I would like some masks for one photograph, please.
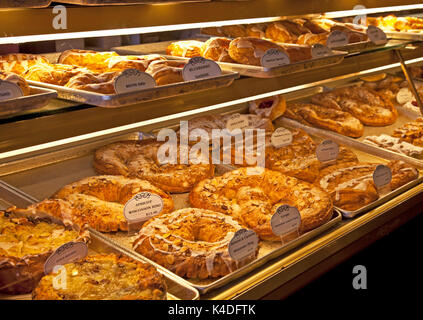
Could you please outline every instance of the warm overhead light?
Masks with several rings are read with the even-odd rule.
[[[334,18],[350,16],[355,16],[375,13],[392,12],[407,10],[419,9],[423,9],[423,4],[417,4],[415,5],[410,5],[396,6],[376,8],[370,8],[351,10],[328,12],[327,12],[323,15],[328,18]]]
[[[31,42],[55,40],[61,40],[83,38],[88,38],[108,36],[130,35],[135,34],[140,34],[158,32],[192,29],[217,26],[217,27],[229,25],[259,23],[270,22],[280,20],[280,17],[266,17],[264,18],[256,18],[207,22],[183,24],[167,25],[145,27],[129,28],[91,31],[79,32],[60,33],[36,35],[9,37],[0,37],[0,44],[20,43]]]

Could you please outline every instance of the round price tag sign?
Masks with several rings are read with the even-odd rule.
[[[77,261],[83,259],[88,253],[88,248],[85,242],[70,242],[64,244],[57,249],[55,251],[46,261],[44,265],[44,273],[49,274],[53,270],[55,266],[59,265],[63,265]]]
[[[373,181],[377,188],[380,188],[386,186],[390,184],[392,179],[392,174],[391,170],[388,166],[382,165],[378,165],[374,171],[373,174]]]
[[[243,130],[249,127],[249,122],[247,116],[237,113],[235,114],[234,114],[227,120],[226,125],[226,129],[230,132],[231,132],[237,129]]]
[[[326,162],[336,160],[338,156],[339,152],[339,145],[331,140],[326,140],[317,146],[316,151],[316,155],[319,161],[322,162]]]
[[[142,192],[137,194],[131,199],[127,202],[124,208],[124,215],[127,221],[130,223],[140,222],[145,221],[160,213],[163,208],[163,201],[161,197],[155,194],[148,192]]]
[[[154,78],[150,74],[140,71],[136,69],[126,69],[115,79],[114,86],[115,90],[117,94],[131,92],[155,87],[156,85]]]
[[[412,93],[409,89],[410,88],[401,88],[398,92],[396,96],[396,99],[398,103],[402,105],[406,103],[414,100],[414,97]]]
[[[318,43],[312,46],[311,53],[313,58],[318,58],[323,57],[330,56],[333,54],[332,50],[328,47]]]
[[[239,229],[234,235],[229,244],[228,248],[228,252],[231,258],[235,260],[241,260],[247,257],[256,252],[258,244],[258,238],[256,234],[253,230],[243,229]]]
[[[270,222],[273,233],[277,236],[281,236],[299,230],[301,223],[301,216],[297,208],[287,205],[282,205],[277,208],[275,213],[273,214]]]
[[[192,57],[184,67],[182,71],[182,74],[184,81],[189,81],[202,79],[214,77],[221,75],[222,72],[220,67],[215,61],[203,58],[204,57]]]
[[[23,93],[20,87],[16,84],[12,82],[0,80],[0,101],[1,101],[18,98],[23,96]]]
[[[377,45],[382,45],[387,43],[387,37],[384,31],[377,27],[372,25],[370,25],[367,30],[366,32],[368,37],[370,40],[372,42]]]
[[[286,52],[282,51],[278,49],[273,48],[268,50],[267,50],[263,56],[261,58],[261,65],[266,68],[272,68],[290,64],[290,59]]]
[[[329,48],[339,47],[347,45],[349,42],[347,34],[339,30],[334,30],[336,31],[331,32],[328,37],[326,43]]]
[[[271,138],[271,144],[276,148],[280,148],[291,144],[293,139],[291,131],[285,128],[279,127],[272,133]]]

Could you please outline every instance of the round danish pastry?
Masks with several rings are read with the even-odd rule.
[[[256,114],[264,118],[268,118],[272,121],[279,117],[283,115],[286,109],[286,102],[282,95],[278,95],[276,96],[268,97],[253,101],[249,102],[249,112],[252,114]]]
[[[228,52],[231,58],[235,61],[241,64],[261,66],[261,58],[267,50],[272,49],[277,49],[283,52],[286,52],[283,47],[277,44],[267,40],[251,37],[242,37],[234,39],[230,44]]]
[[[196,183],[213,175],[214,173],[214,166],[210,163],[210,159],[209,155],[195,154],[190,153],[191,149],[186,149],[181,146],[177,153],[169,155],[170,159],[165,159],[169,150],[164,143],[152,139],[141,141],[122,141],[109,144],[98,149],[94,155],[94,167],[97,172],[105,174],[121,175],[129,177],[134,177],[147,180],[163,190],[170,192],[189,192]],[[180,160],[181,150],[190,156],[186,164]]]
[[[0,71],[0,78],[1,80],[11,82],[17,85],[21,90],[24,96],[29,95],[30,91],[29,85],[28,84],[24,78],[14,73],[4,71]]]
[[[120,176],[92,176],[65,186],[52,197],[66,200],[75,210],[71,211],[71,219],[88,224],[93,228],[101,232],[112,232],[121,230],[124,231],[128,230],[128,225],[123,213],[125,204],[138,193],[143,192],[149,192],[157,195],[161,197],[163,201],[162,213],[170,212],[173,208],[173,202],[172,197],[147,181],[138,179],[131,179]]]
[[[134,250],[154,261],[182,277],[202,279],[213,278],[224,276],[248,263],[256,258],[257,253],[241,261],[232,260],[228,252],[228,246],[236,231],[243,229],[240,224],[227,215],[203,209],[185,208],[166,214],[162,214],[151,219],[144,224],[133,244]]]
[[[204,58],[222,62],[234,62],[232,58],[230,58],[228,51],[231,40],[227,38],[219,37],[221,38],[211,38],[204,43],[202,51],[202,55]]]
[[[269,169],[255,167],[238,169],[213,178],[204,180],[197,184],[190,194],[190,201],[192,206],[224,213],[230,215],[243,225],[255,231],[262,240],[280,241],[280,237],[274,236],[270,224],[271,217],[280,205],[288,204],[297,208],[301,215],[301,225],[298,232],[303,233],[319,226],[329,221],[332,216],[332,201],[329,195],[321,189],[311,184]]]
[[[184,40],[180,41],[174,42],[169,45],[166,50],[167,55],[182,57],[190,58],[200,56],[202,51],[203,42],[194,40]]]
[[[86,226],[72,223],[65,218],[66,214],[71,211],[70,206],[64,200],[55,201],[57,209],[55,215],[58,219],[54,218],[50,210],[43,210],[34,206],[29,207],[25,209],[19,209],[12,207],[5,211],[0,211],[0,292],[10,294],[21,294],[31,292],[44,274],[44,265],[46,261],[52,254],[55,250],[64,244],[74,241],[89,242],[90,237]]]
[[[91,255],[80,261],[64,265],[66,278],[66,286],[58,288],[54,286],[56,274],[50,274],[43,277],[38,285],[35,289],[32,295],[33,300],[166,300],[166,295],[167,287],[164,277],[152,266],[135,260],[123,255],[107,254],[109,255]]]

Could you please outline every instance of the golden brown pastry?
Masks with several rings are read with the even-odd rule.
[[[299,232],[303,233],[313,229],[327,222],[332,216],[332,202],[329,195],[321,189],[310,184],[278,172],[262,168],[243,168],[228,172],[220,176],[204,180],[197,184],[190,194],[190,201],[192,206],[224,213],[230,215],[243,225],[254,230],[262,240],[280,241],[280,237],[275,236],[272,231],[270,225],[271,216],[275,213],[277,207],[283,204],[288,204],[297,208],[301,215],[301,224]]]
[[[348,41],[348,43],[354,43],[366,41],[368,40],[368,37],[366,33],[357,30],[353,30],[352,28],[345,25],[335,24],[337,25],[332,26],[331,28],[331,32],[338,30],[343,32],[347,35]]]
[[[320,106],[308,103],[294,103],[288,105],[287,109],[284,116],[298,121],[304,124],[320,128],[329,130],[351,137],[361,137],[364,131],[364,127],[360,121],[349,113],[336,109],[323,106]]]
[[[227,37],[232,38],[243,37],[247,36],[246,30],[245,26],[241,25],[231,25],[227,26],[224,26],[220,27],[222,31],[226,38]]]
[[[141,192],[149,192],[157,195],[161,197],[163,201],[163,206],[162,213],[170,212],[173,208],[173,200],[167,193],[156,187],[149,182],[144,180],[133,178],[126,178],[122,176],[95,176],[88,177],[65,186],[58,191],[53,197],[57,199],[65,199],[74,209],[71,214],[73,220],[88,224],[92,228],[101,232],[113,232],[121,230],[124,231],[128,230],[128,225],[123,213],[124,205],[137,194]]]
[[[166,50],[167,55],[183,57],[190,58],[200,56],[202,51],[203,42],[194,40],[182,40],[180,41],[174,42],[169,45]]]
[[[44,265],[46,261],[52,254],[55,250],[64,244],[74,241],[89,242],[90,238],[89,233],[86,226],[73,223],[66,219],[66,215],[71,209],[69,205],[64,201],[58,201],[57,204],[58,209],[56,215],[60,219],[55,219],[49,210],[36,210],[33,206],[26,209],[19,209],[12,207],[5,211],[0,211],[0,292],[10,294],[21,294],[31,292],[44,274]]]
[[[178,149],[177,157],[168,163],[163,163],[165,159],[159,157],[159,148],[164,154],[167,149],[160,148],[164,143],[152,139],[141,141],[123,141],[112,143],[97,149],[94,155],[94,168],[98,173],[105,174],[121,175],[133,178],[137,178],[147,180],[161,189],[170,192],[186,192],[192,189],[194,185],[203,179],[210,177],[214,174],[214,166],[210,163],[210,159],[209,155],[203,155],[199,154],[197,160],[203,161],[198,164],[193,164],[193,159],[189,158],[186,164],[180,162],[180,153]],[[189,151],[181,147],[183,152],[187,155]]]
[[[326,45],[328,36],[329,36],[329,33],[323,33],[315,34],[311,33],[307,33],[299,36],[297,40],[297,44],[306,45],[307,45],[311,46],[315,44],[319,44]]]
[[[167,60],[155,60],[150,63],[146,71],[146,73],[150,74],[155,80],[157,86],[175,83],[182,82],[184,81],[182,74],[182,70],[184,65],[185,64],[177,61]]]
[[[229,48],[229,54],[232,59],[238,63],[243,64],[259,66],[261,65],[261,58],[267,50],[272,49],[277,49],[283,52],[287,52],[281,46],[270,41],[262,39],[251,37],[241,37],[235,39],[230,43]]]
[[[311,47],[310,46],[300,45],[288,45],[281,44],[281,46],[287,53],[290,59],[290,62],[293,63],[312,59]]]
[[[228,52],[229,46],[231,39],[221,37],[219,38],[214,37],[206,41],[203,45],[202,52],[202,56],[207,59],[210,59],[215,61],[224,62],[228,62],[230,63],[235,61],[230,57]]]
[[[140,262],[123,255],[110,254],[106,255],[91,255],[80,261],[64,265],[66,278],[66,286],[62,288],[55,288],[54,284],[56,275],[52,274],[47,275],[42,278],[39,284],[35,289],[32,295],[33,300],[166,300],[166,296],[167,288],[165,278],[151,265]]]
[[[11,72],[21,75],[32,66],[36,64],[45,63],[49,63],[46,57],[37,55],[23,54],[19,53],[17,54],[9,54],[0,56],[0,70]]]
[[[258,252],[240,261],[233,260],[228,253],[228,246],[236,231],[242,229],[241,225],[229,216],[220,213],[202,209],[186,208],[157,216],[151,219],[143,225],[133,245],[134,250],[154,261],[182,277],[200,279],[215,278],[224,276],[247,264],[256,258]]]
[[[264,38],[266,37],[265,32],[267,25],[266,23],[261,23],[263,24],[250,24],[246,26],[246,36],[249,37]]]
[[[28,84],[24,78],[12,72],[0,71],[0,80],[6,81],[14,83],[21,89],[24,96],[29,95],[30,91],[30,89]]]
[[[221,37],[225,37],[225,35],[221,27],[205,27],[200,29],[200,33],[213,36]]]
[[[402,142],[403,141],[410,143],[416,146],[423,147],[423,118],[419,117],[415,121],[409,122],[400,127],[395,129],[392,135],[393,137],[400,138]]]
[[[355,211],[372,202],[378,199],[379,195],[373,180],[373,173],[378,164],[370,163],[359,163],[357,164],[344,163],[324,168],[315,183],[331,195],[334,206],[350,211]],[[392,161],[386,165],[390,168],[392,173],[391,190],[394,190],[408,182],[412,181],[418,177],[418,170],[400,161]]]
[[[287,27],[280,22],[273,22],[268,25],[265,31],[265,37],[274,41],[275,41],[283,43],[296,43],[298,37],[294,35],[289,31]]]
[[[257,100],[249,102],[249,112],[252,114],[256,114],[264,118],[268,118],[272,121],[279,117],[283,115],[286,109],[286,101],[282,95],[275,96],[264,98]]]
[[[109,72],[100,74],[96,74],[89,72],[81,72],[69,79],[65,86],[66,87],[79,90],[83,90],[97,93],[108,94],[117,94],[114,86],[115,78],[121,73],[115,72]]]
[[[361,121],[364,125],[375,126],[386,126],[394,123],[398,117],[398,113],[391,100],[387,97],[369,88],[357,86],[352,86],[350,87],[339,88],[326,93],[321,93],[312,97],[312,102],[326,107],[348,112]]]
[[[376,136],[367,136],[362,142],[375,146],[379,147],[409,156],[421,159],[423,158],[423,147],[417,146],[405,141],[400,138],[384,134]]]
[[[104,72],[104,67],[106,62],[109,58],[119,56],[116,52],[101,52],[88,50],[70,49],[72,50],[67,50],[61,53],[58,60],[59,64],[66,64],[75,66],[84,67],[96,73],[100,73]]]
[[[42,63],[40,64],[36,64],[30,67],[22,76],[27,80],[29,80],[63,86],[73,77],[83,72],[90,73],[87,69],[80,68],[80,67],[62,64],[50,64]]]
[[[305,22],[302,23],[303,27],[307,28],[311,33],[316,34],[322,34],[328,33],[328,30],[323,28],[318,24],[314,21],[309,19],[301,19]]]

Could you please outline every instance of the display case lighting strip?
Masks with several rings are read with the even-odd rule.
[[[11,151],[0,153],[0,161],[14,157],[62,146],[72,143],[76,143],[113,134],[120,133],[124,134],[132,131],[141,129],[142,127],[189,116],[195,115],[220,109],[227,107],[273,96],[292,92],[317,86],[323,83],[353,76],[370,74],[398,67],[400,67],[400,63],[395,63],[384,66],[370,69],[351,74],[341,76],[334,78],[288,88],[248,97],[217,104],[201,108],[161,117],[130,124],[112,128],[68,138]],[[407,64],[412,64],[420,62],[423,62],[423,57],[410,60],[406,60]]]
[[[155,26],[145,27],[127,28],[103,30],[87,31],[63,33],[59,33],[36,35],[0,37],[0,44],[9,44],[14,43],[16,44],[30,42],[72,39],[87,38],[91,38],[107,36],[113,36],[126,35],[141,34],[158,32],[184,30],[211,27],[219,27],[229,25],[240,24],[263,23],[281,20],[281,17],[265,17],[263,18],[256,18],[207,22]]]
[[[351,16],[367,15],[368,14],[378,13],[395,12],[408,10],[423,9],[423,4],[416,4],[414,5],[392,6],[388,7],[374,8],[368,8],[339,11],[329,12],[324,13],[325,18],[335,18]]]

